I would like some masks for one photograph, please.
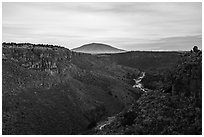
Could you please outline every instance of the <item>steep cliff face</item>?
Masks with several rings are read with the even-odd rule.
[[[47,71],[60,72],[60,65],[64,63],[69,63],[71,59],[71,53],[68,49],[60,47],[52,46],[40,46],[29,44],[22,44],[24,45],[18,44],[12,45],[8,43],[4,43],[6,44],[3,44],[3,59],[6,60],[10,60],[15,62],[21,66],[25,68],[41,71]]]
[[[65,48],[55,46],[47,45],[20,44],[10,43],[3,43],[2,71],[3,85],[2,95],[3,119],[3,134],[77,134],[94,126],[97,121],[106,116],[112,115],[121,111],[126,106],[130,104],[141,95],[141,92],[133,88],[128,84],[121,80],[128,71],[132,71],[135,73],[139,73],[139,71],[127,67],[123,67],[101,60],[95,56],[77,53],[72,52]]]

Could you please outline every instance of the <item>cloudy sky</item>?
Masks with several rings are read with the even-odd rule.
[[[98,42],[108,44],[118,48],[129,50],[190,50],[195,45],[201,48],[202,40],[202,3],[183,3],[179,2],[175,3],[149,3],[147,2],[143,3],[139,2],[127,3],[57,3],[6,3],[4,2],[2,7],[3,11],[2,28],[3,42],[23,42],[53,44],[61,45],[70,49],[86,44],[94,42]]]

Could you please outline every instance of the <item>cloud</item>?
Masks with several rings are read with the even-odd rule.
[[[148,49],[155,50],[168,50],[181,51],[188,50],[188,51],[192,49],[195,45],[199,47],[199,49],[202,49],[202,36],[200,35],[196,35],[194,36],[190,36],[174,37],[170,37],[164,38],[147,43],[140,43],[142,44],[135,43],[134,47],[138,47],[138,50],[150,50]],[[133,44],[130,44],[125,47],[131,46],[128,48],[131,49]]]
[[[202,35],[202,3],[156,3],[144,2],[146,3],[139,2],[131,3],[127,2],[117,3],[109,2],[111,3],[60,3],[24,3],[13,3],[11,2],[7,3],[3,2],[3,15],[2,19],[3,33],[3,41],[26,42],[57,44],[65,46],[68,48],[72,48],[80,46],[86,43],[98,42],[107,43],[115,46],[119,48],[134,50],[142,49],[151,50],[156,47],[148,46],[162,40],[171,43],[174,39],[168,40],[165,38],[183,38],[183,40],[189,36],[193,36],[191,41],[195,41],[197,40],[195,36]],[[175,49],[168,44],[163,44],[167,46],[157,46],[161,49]],[[178,49],[188,49],[188,46],[179,45]],[[145,48],[138,46],[139,45],[145,45]]]

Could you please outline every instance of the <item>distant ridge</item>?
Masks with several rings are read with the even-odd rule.
[[[87,44],[77,48],[72,49],[72,51],[79,52],[94,54],[98,54],[109,53],[118,53],[125,52],[125,50],[120,49],[113,47],[112,46],[100,43],[89,43],[91,44]]]

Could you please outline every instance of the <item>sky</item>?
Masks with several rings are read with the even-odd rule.
[[[3,2],[2,9],[2,38],[3,42],[22,42],[50,44],[63,46],[71,49],[90,43],[104,43],[121,49],[130,50],[189,50],[196,45],[201,49],[202,47],[202,3],[200,2],[195,3],[179,2],[172,3],[170,2],[161,3],[155,2],[134,2],[130,3],[122,2],[117,3],[113,2],[102,3],[98,2],[94,3],[87,3],[56,2],[44,3],[40,2],[36,3],[27,2]]]

